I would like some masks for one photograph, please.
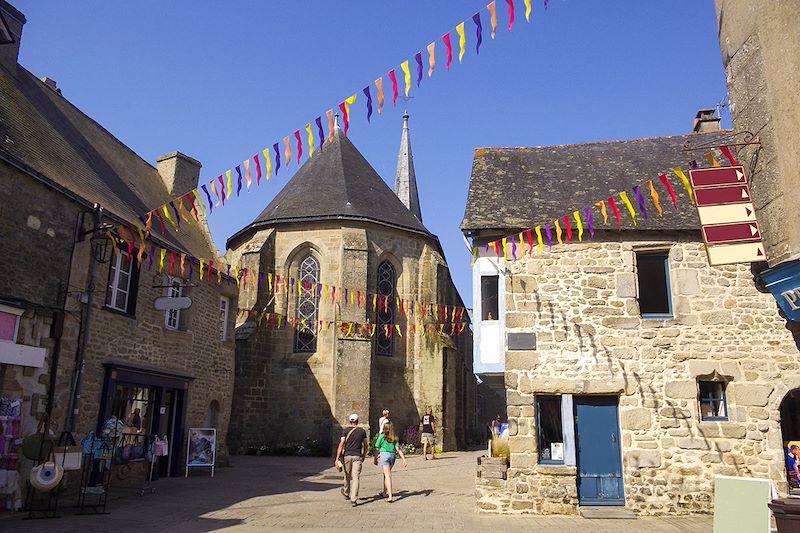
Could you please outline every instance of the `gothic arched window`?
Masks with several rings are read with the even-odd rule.
[[[378,304],[376,316],[376,332],[375,351],[376,355],[394,356],[394,347],[395,305],[396,275],[395,270],[390,262],[384,261],[378,266],[377,275],[377,284]]]
[[[316,325],[318,313],[318,301],[316,295],[315,284],[319,283],[320,268],[318,260],[313,255],[307,255],[300,263],[298,270],[298,278],[301,288],[298,292],[296,307],[296,317],[305,323],[295,330],[294,341],[294,352],[316,352]]]

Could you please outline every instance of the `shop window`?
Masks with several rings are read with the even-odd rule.
[[[165,311],[165,327],[172,330],[176,330],[180,329],[180,316],[181,314],[179,309],[172,309]],[[181,280],[174,278],[169,278],[169,285],[167,289],[167,297],[172,298],[176,298],[182,296],[182,284]]]
[[[708,421],[724,421],[728,420],[728,413],[726,399],[726,387],[727,383],[723,381],[699,381],[699,399],[701,420]]]
[[[562,428],[561,405],[561,396],[536,396],[537,439],[539,458],[539,463],[548,464],[564,464],[564,441]]]
[[[111,266],[109,270],[108,289],[106,293],[106,307],[112,309],[131,315],[135,313],[136,297],[138,286],[138,269],[134,267],[132,259],[136,252],[130,255],[126,251],[117,250],[111,261]]]
[[[643,318],[673,318],[670,292],[668,252],[646,253],[637,253],[636,258],[638,277],[638,288],[640,313]]]
[[[301,322],[301,326],[295,331],[294,342],[294,352],[299,353],[312,353],[316,351],[316,342],[317,338],[316,329],[318,306],[316,286],[319,281],[320,269],[318,260],[313,255],[308,255],[302,260],[298,269],[298,278],[300,285],[296,305],[296,316]]]
[[[18,332],[19,322],[19,318],[23,311],[23,310],[1,305],[0,306],[0,341],[6,341],[16,343]]]
[[[376,330],[375,351],[376,355],[389,356],[394,356],[394,338],[395,314],[396,274],[391,262],[385,261],[379,265],[377,272],[377,285],[378,303],[376,315]]]
[[[495,275],[493,276],[481,276],[481,320],[485,321],[498,320],[498,294],[499,276]]]
[[[220,307],[219,311],[220,313],[219,317],[220,325],[220,338],[222,341],[226,341],[228,336],[228,331],[229,305],[229,299],[226,297],[220,297]]]

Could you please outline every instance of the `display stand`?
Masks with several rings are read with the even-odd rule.
[[[28,516],[23,520],[61,518],[57,513],[60,488],[60,484],[44,494],[46,494],[46,498],[40,499],[46,501],[45,505],[41,507],[36,506],[36,494],[43,494],[38,490],[27,480],[27,488],[24,509],[28,511]],[[47,438],[49,434],[50,422],[49,416],[45,416],[40,422],[36,432],[42,431],[42,436],[38,448],[37,457],[34,461],[33,469],[51,459],[52,453],[52,441]],[[47,453],[44,449],[48,449]]]
[[[188,477],[189,468],[194,468],[203,467],[211,469],[211,477],[214,478],[215,468],[216,444],[216,428],[190,428],[188,433],[185,477]]]
[[[106,509],[111,475],[111,466],[117,446],[116,445],[117,437],[99,438],[92,434],[87,451],[85,446],[84,451],[81,478],[77,503],[74,507],[78,509],[78,514],[85,515],[110,514]]]

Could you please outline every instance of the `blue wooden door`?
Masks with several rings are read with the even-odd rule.
[[[581,397],[575,396],[574,401],[577,448],[578,490],[581,505],[624,505],[624,493],[621,464],[621,450],[618,419],[618,399],[614,397]]]

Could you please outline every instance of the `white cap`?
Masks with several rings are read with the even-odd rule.
[[[358,422],[359,419],[358,414],[357,414],[354,413],[349,416],[349,421],[352,422]]]

